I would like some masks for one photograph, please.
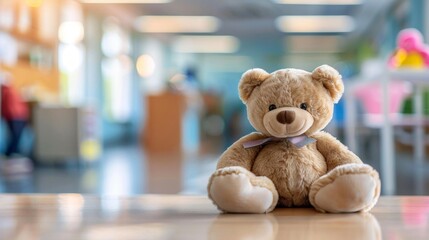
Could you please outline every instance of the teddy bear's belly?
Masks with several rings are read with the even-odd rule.
[[[259,176],[267,176],[272,180],[276,187],[279,194],[279,204],[287,207],[296,206],[302,206],[309,205],[308,195],[311,184],[321,176],[325,174],[327,170],[325,159],[316,148],[315,143],[306,146],[298,149],[288,143],[280,142],[270,144],[264,147],[260,152],[255,160],[252,168],[252,172]]]

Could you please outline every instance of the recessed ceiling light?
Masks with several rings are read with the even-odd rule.
[[[58,36],[60,41],[64,43],[72,44],[76,44],[80,42],[84,37],[84,28],[82,23],[78,21],[68,21],[61,23],[61,24],[58,31]]]
[[[362,0],[273,0],[273,2],[283,4],[287,4],[306,5],[357,5],[362,4]]]
[[[239,41],[236,37],[230,36],[179,36],[174,40],[173,45],[173,50],[177,52],[188,53],[232,53],[237,51],[239,47]]]
[[[148,77],[152,76],[155,70],[156,66],[156,64],[152,56],[148,55],[149,54],[146,54],[142,55],[137,59],[136,66],[138,73],[141,77]]]
[[[281,16],[276,19],[276,26],[279,30],[283,32],[298,33],[313,33],[324,32],[322,33],[331,32],[350,32],[354,30],[355,24],[353,18],[349,16],[345,15],[311,15],[307,16],[301,15],[297,16]]]
[[[104,4],[151,4],[164,3],[168,3],[172,1],[173,0],[80,0],[80,2],[85,3]]]
[[[141,32],[160,33],[205,33],[214,32],[218,30],[220,21],[216,18],[211,16],[142,16],[137,18],[135,22],[135,26],[136,30]]]

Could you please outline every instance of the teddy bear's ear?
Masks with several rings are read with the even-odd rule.
[[[265,71],[265,70],[257,68],[246,71],[244,74],[243,74],[239,83],[239,95],[244,104],[248,100],[254,89],[262,84],[262,82],[270,76],[270,74]]]
[[[312,77],[314,80],[322,82],[323,86],[327,89],[334,102],[337,103],[341,97],[344,91],[344,87],[341,76],[338,72],[338,71],[328,65],[324,65],[317,67],[312,73]]]

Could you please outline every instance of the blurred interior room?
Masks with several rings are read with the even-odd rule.
[[[333,119],[326,129],[360,156],[364,162],[374,166],[381,174],[383,195],[429,195],[429,137],[429,59],[402,51],[398,35],[401,30],[412,28],[421,33],[422,44],[429,45],[429,2],[424,0],[332,0],[328,1],[294,0],[216,0],[0,0],[0,77],[2,85],[2,118],[0,126],[0,193],[69,193],[123,196],[142,194],[178,194],[205,195],[208,180],[221,153],[236,140],[254,130],[247,119],[246,108],[239,98],[237,88],[241,76],[248,69],[261,68],[269,72],[284,68],[299,68],[310,72],[317,66],[328,63],[342,74],[346,92],[335,108]],[[19,102],[14,107],[18,120],[4,113],[13,104],[4,100],[9,95]],[[409,61],[402,68],[393,61]],[[16,139],[14,150],[10,145],[11,139]]]

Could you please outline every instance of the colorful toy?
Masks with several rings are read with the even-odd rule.
[[[324,65],[315,69],[312,73],[296,69],[282,69],[270,74],[261,69],[252,69],[243,74],[239,84],[239,96],[247,108],[248,118],[253,127],[258,131],[244,136],[227,149],[220,158],[216,170],[209,180],[208,189],[209,197],[221,211],[236,213],[264,213],[272,211],[276,206],[290,207],[311,206],[322,212],[350,212],[369,211],[376,203],[380,193],[380,182],[378,173],[371,167],[365,164],[352,152],[336,139],[328,133],[321,131],[332,120],[334,104],[342,97],[344,87],[339,73],[330,66]]]
[[[397,44],[398,46],[396,50],[389,60],[389,66],[393,68],[429,68],[429,47],[423,43],[423,39],[422,35],[418,30],[411,28],[405,29],[399,32],[397,40]]]

